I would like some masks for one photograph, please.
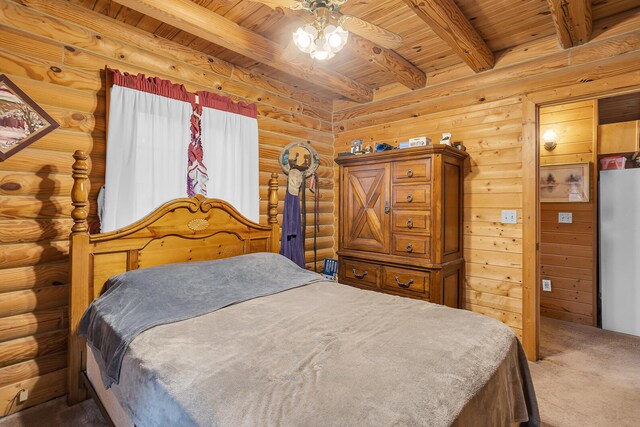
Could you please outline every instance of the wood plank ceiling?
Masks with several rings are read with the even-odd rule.
[[[371,46],[351,40],[345,49],[328,62],[313,64],[319,75],[330,74],[370,89],[376,89],[399,81],[414,90],[425,85],[422,74],[428,75],[446,68],[466,63],[476,72],[492,68],[494,54],[537,39],[557,34],[559,46],[568,48],[588,41],[592,21],[604,18],[638,7],[638,0],[573,0],[580,5],[567,7],[564,0],[449,0],[445,1],[381,0],[350,0],[342,7],[341,12],[361,18],[401,35],[404,43],[394,51],[382,52],[383,58],[368,53]],[[326,82],[313,84],[308,75],[303,79],[292,77],[292,72],[283,72],[282,65],[263,63],[256,56],[250,57],[211,41],[185,30],[188,26],[183,24],[180,29],[145,14],[140,6],[133,10],[113,0],[70,0],[84,6],[157,35],[177,42],[234,64],[296,85],[302,89],[315,90],[326,90]],[[306,18],[304,12],[270,8],[252,0],[191,0],[197,4],[279,45],[278,49],[286,46],[294,29]],[[347,97],[361,101],[367,95],[361,93]],[[331,91],[334,98],[341,90],[340,85]],[[435,8],[424,7],[424,4],[440,5]],[[465,19],[469,24],[455,24]],[[304,60],[304,53],[297,58]],[[145,3],[133,1],[129,4]]]

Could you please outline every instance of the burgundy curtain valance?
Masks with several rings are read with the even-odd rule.
[[[243,102],[235,102],[231,99],[227,97],[221,96],[211,92],[199,91],[197,95],[199,99],[199,104],[203,107],[212,108],[233,113],[238,114],[252,118],[257,118],[257,108],[256,104],[247,104]]]
[[[211,92],[201,91],[194,93],[189,92],[182,84],[178,84],[156,77],[147,77],[143,74],[134,75],[107,67],[106,70],[111,76],[112,84],[178,100],[188,102],[194,105],[198,104],[203,107],[212,108],[237,114],[253,118],[257,118],[257,106],[254,104],[249,104],[242,102],[234,102],[231,98],[219,95]]]
[[[195,94],[188,92],[183,84],[175,84],[168,80],[164,80],[157,77],[147,77],[143,74],[132,75],[128,73],[122,73],[118,70],[107,67],[107,72],[111,73],[112,84],[153,94],[191,103],[195,103]]]

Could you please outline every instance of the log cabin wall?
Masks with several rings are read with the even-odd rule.
[[[552,283],[552,292],[541,292],[540,309],[542,315],[554,318],[590,325],[597,326],[597,269],[597,145],[596,141],[597,127],[597,101],[591,100],[581,102],[545,107],[540,110],[540,136],[550,128],[557,133],[557,147],[551,151],[545,150],[543,140],[540,146],[540,165],[567,163],[590,162],[591,177],[590,184],[590,201],[586,203],[540,203],[541,219],[540,272],[541,279],[550,279]],[[571,224],[559,224],[558,219],[558,212],[571,212],[574,220]]]
[[[105,65],[132,73],[140,72],[185,84],[188,90],[213,90],[237,100],[257,103],[259,112],[261,221],[266,222],[267,182],[271,172],[280,172],[277,157],[282,147],[295,140],[309,141],[320,154],[320,226],[318,241],[318,259],[333,256],[333,138],[331,130],[331,103],[322,97],[299,91],[290,85],[254,75],[245,70],[175,43],[159,39],[150,34],[68,2],[0,0],[0,73],[4,73],[60,123],[60,128],[0,164],[0,415],[5,415],[65,394],[65,373],[67,344],[68,256],[71,202],[70,198],[72,154],[77,148],[87,151],[91,157],[91,215],[96,216],[95,197],[104,180],[105,160]],[[16,396],[22,388],[29,391],[28,399],[20,404]],[[284,200],[286,179],[280,176],[280,199]],[[310,239],[306,245],[308,263],[312,262],[312,243]],[[308,212],[312,212],[313,204],[308,197]],[[311,236],[312,214],[307,219]]]
[[[334,127],[336,152],[347,151],[351,140],[363,138],[368,145],[383,142],[394,144],[414,136],[426,135],[438,143],[442,132],[451,132],[453,142],[465,144],[470,155],[464,200],[466,280],[465,307],[506,322],[521,338],[523,321],[523,262],[535,263],[535,253],[523,253],[522,207],[523,202],[523,101],[544,102],[550,98],[566,98],[593,97],[616,90],[622,91],[640,88],[640,14],[638,10],[595,22],[591,42],[565,51],[560,48],[555,37],[547,37],[496,54],[496,65],[492,71],[476,74],[463,66],[453,67],[445,71],[428,74],[426,88],[411,92],[396,85],[377,92],[372,102],[364,105],[346,101],[334,101]],[[500,224],[501,209],[517,209],[518,225]]]

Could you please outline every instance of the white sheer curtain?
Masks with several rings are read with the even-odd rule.
[[[142,218],[164,203],[175,198],[185,197],[187,193],[187,155],[190,138],[190,122],[193,109],[190,103],[134,89],[114,85],[111,89],[110,96],[109,121],[106,162],[104,201],[101,219],[101,232],[108,232],[128,225]]]
[[[258,222],[259,218],[259,179],[258,126],[256,118],[217,109],[204,107],[201,120],[203,155],[209,178],[207,185],[207,197],[222,199],[233,205],[242,214],[249,219]]]

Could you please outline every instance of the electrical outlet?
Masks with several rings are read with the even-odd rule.
[[[502,210],[501,213],[501,223],[504,224],[517,224],[517,210]]]
[[[549,279],[543,279],[542,282],[542,290],[547,292],[551,292],[552,290],[551,280]]]
[[[559,223],[570,224],[572,223],[572,213],[563,212],[559,212],[558,215],[558,221]]]

